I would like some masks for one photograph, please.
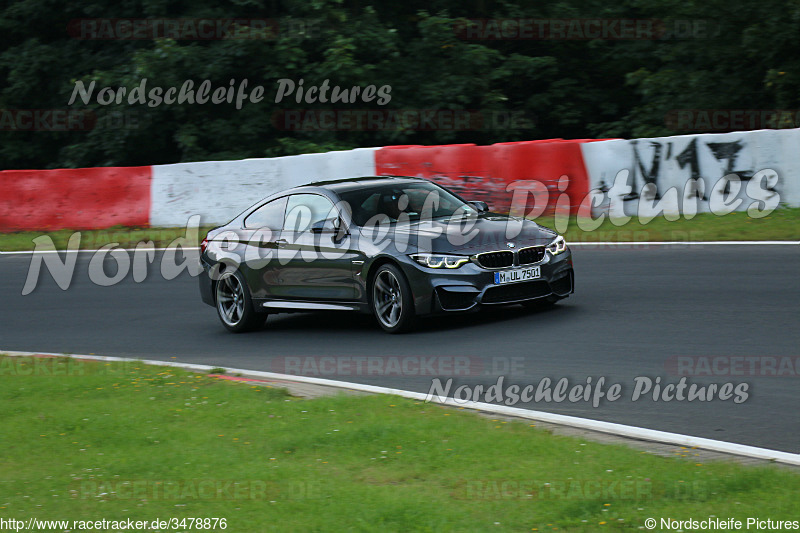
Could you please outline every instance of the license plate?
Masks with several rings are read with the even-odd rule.
[[[524,268],[495,272],[494,275],[494,284],[502,284],[526,281],[536,279],[540,277],[540,266]]]

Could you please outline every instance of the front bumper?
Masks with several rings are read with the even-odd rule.
[[[574,275],[571,253],[568,249],[561,254],[553,255],[548,252],[543,261],[535,264],[509,267],[503,270],[539,266],[541,275],[538,279],[504,284],[494,284],[494,273],[498,270],[489,270],[470,262],[457,269],[434,269],[422,266],[412,260],[402,265],[415,296],[415,310],[420,315],[471,310],[480,306],[510,304],[539,299],[562,299],[574,292]]]

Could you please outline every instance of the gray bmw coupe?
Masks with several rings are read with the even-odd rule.
[[[200,294],[204,302],[215,307],[223,325],[230,331],[241,332],[261,328],[270,313],[316,310],[336,310],[372,313],[383,330],[394,334],[411,328],[417,316],[456,312],[503,304],[520,304],[531,307],[548,306],[574,292],[574,278],[571,253],[562,236],[527,219],[492,213],[484,202],[468,202],[444,188],[424,179],[401,177],[366,177],[313,183],[277,193],[252,206],[224,226],[211,230],[201,244]]]

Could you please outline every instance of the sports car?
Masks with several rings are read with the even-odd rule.
[[[327,310],[372,313],[380,327],[391,334],[410,330],[418,317],[435,314],[456,313],[509,304],[521,304],[528,307],[547,307],[574,292],[574,277],[571,253],[563,237],[531,220],[490,212],[486,202],[471,202],[429,180],[405,177],[365,177],[312,183],[276,193],[252,205],[226,225],[211,230],[201,244],[200,294],[204,302],[214,307],[224,327],[235,333],[261,328],[270,313]]]

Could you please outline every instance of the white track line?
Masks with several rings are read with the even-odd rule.
[[[486,412],[545,422],[642,440],[689,447],[695,447],[718,452],[800,466],[800,454],[791,453],[698,437],[576,417],[480,402],[457,402],[450,397],[442,400],[435,399],[431,402]],[[44,355],[104,361],[139,362],[150,365],[174,367],[204,372],[208,372],[214,368],[224,368],[227,374],[241,374],[258,378],[275,379],[381,394],[389,394],[411,399],[425,401],[427,394],[398,389],[318,378],[206,365],[115,357],[56,353],[6,351],[0,350],[0,354],[19,357]]]
[[[688,241],[647,241],[617,242],[581,242],[569,241],[568,246],[616,246],[639,245],[667,246],[671,245],[688,246],[743,245],[784,245],[795,246],[800,245],[800,241]]]
[[[782,246],[800,246],[800,241],[694,241],[690,242],[676,241],[649,241],[627,242],[578,242],[572,241],[567,243],[570,246],[585,246],[589,247],[594,246],[602,247],[606,246],[615,247],[638,246],[731,246],[742,245],[751,246],[755,245]],[[35,252],[39,254],[68,253],[96,253],[100,250],[94,249],[80,250],[44,250]],[[25,251],[0,251],[0,255],[28,255],[33,253],[32,249]],[[201,249],[198,247],[182,247],[181,250],[193,251]],[[128,252],[135,252],[137,249],[129,248],[117,248],[113,250],[122,250]],[[155,248],[154,251],[162,251],[167,250],[167,248]]]

